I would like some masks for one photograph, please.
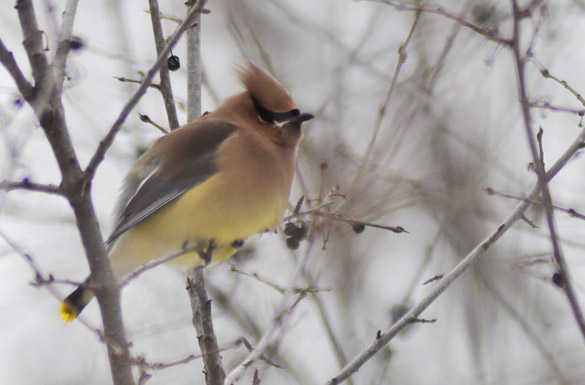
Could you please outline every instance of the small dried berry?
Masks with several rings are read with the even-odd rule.
[[[174,55],[171,55],[167,60],[167,65],[169,70],[172,71],[177,71],[180,67],[180,60],[178,56]]]
[[[69,43],[70,45],[70,49],[74,51],[81,50],[83,47],[84,49],[84,42],[78,37],[73,36]]]
[[[292,222],[287,222],[285,225],[284,231],[283,231],[285,235],[290,236],[292,236],[295,232],[297,230],[297,226],[296,223]]]
[[[354,232],[358,234],[363,232],[365,229],[365,225],[362,223],[356,222],[352,222],[354,223],[351,223],[352,228]]]
[[[291,250],[297,250],[300,245],[300,240],[296,238],[288,238],[286,241],[287,247]]]
[[[552,281],[557,287],[562,288],[565,286],[565,280],[563,274],[562,274],[559,272],[555,272],[552,277]]]

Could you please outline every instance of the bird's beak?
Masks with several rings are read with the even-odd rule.
[[[302,113],[295,117],[294,117],[288,121],[291,122],[302,123],[310,120],[314,118],[314,115],[313,115],[309,113]]]

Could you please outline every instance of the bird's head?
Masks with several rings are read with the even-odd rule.
[[[269,136],[276,142],[283,145],[296,146],[302,137],[301,124],[313,118],[313,114],[302,113],[295,104],[287,90],[276,79],[249,60],[246,66],[236,66],[239,79],[247,90],[227,100],[217,111],[224,118],[231,113],[234,118],[242,120],[248,128],[259,130]]]

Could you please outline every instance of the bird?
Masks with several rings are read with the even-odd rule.
[[[105,242],[114,277],[119,282],[149,262],[171,255],[185,253],[167,263],[184,271],[194,267],[220,262],[232,256],[250,235],[275,230],[283,218],[288,204],[294,177],[298,146],[303,137],[302,124],[314,118],[313,114],[301,112],[285,87],[272,76],[252,62],[236,67],[237,76],[246,90],[228,98],[213,111],[157,139],[144,154],[135,161],[125,178],[115,210],[116,215],[114,230]],[[91,275],[61,303],[60,313],[62,320],[67,323],[74,320],[95,295],[91,287],[100,283],[93,282]]]

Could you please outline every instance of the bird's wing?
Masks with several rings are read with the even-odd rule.
[[[187,191],[206,180],[217,172],[216,155],[219,147],[237,128],[231,124],[209,120],[199,120],[172,132],[157,140],[149,150],[138,160],[126,179],[117,210],[117,219],[115,229],[106,242],[109,246],[122,234],[138,224],[181,196]]]

